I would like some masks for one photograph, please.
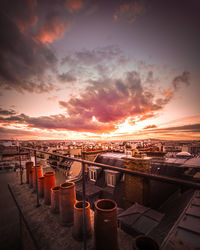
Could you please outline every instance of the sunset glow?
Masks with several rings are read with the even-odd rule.
[[[196,36],[199,32],[199,24],[198,1],[192,1],[189,7],[186,1],[182,1],[181,5],[164,1],[114,1],[96,1],[68,0],[61,3],[57,1],[33,1],[23,0],[21,4],[17,1],[4,3],[1,7],[3,13],[1,19],[2,41],[0,45],[1,64],[0,69],[0,139],[57,139],[61,140],[114,139],[143,139],[147,138],[170,139],[200,139],[200,82],[198,50],[200,42]]]

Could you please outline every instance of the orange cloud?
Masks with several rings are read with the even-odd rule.
[[[28,18],[30,19],[26,21],[28,22],[23,22],[25,21],[17,19],[16,18],[15,23],[22,34],[24,34],[26,30],[27,30],[32,27],[36,25],[38,21],[38,16],[33,14],[34,15],[32,15]]]
[[[75,12],[79,10],[83,7],[83,1],[81,0],[68,0],[66,2],[67,8],[69,11],[69,12],[73,13],[71,12]]]
[[[35,40],[44,43],[51,43],[55,40],[59,39],[63,36],[65,32],[68,27],[68,24],[65,22],[64,22],[57,17],[54,17],[48,22],[43,25],[39,30],[35,37]]]

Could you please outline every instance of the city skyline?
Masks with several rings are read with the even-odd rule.
[[[198,1],[159,1],[155,0],[147,1],[114,1],[87,0],[59,0],[55,1],[43,0],[22,0],[18,1],[2,1],[1,6],[2,13],[0,24],[1,30],[0,55],[1,60],[0,71],[0,139],[60,139],[65,140],[86,139],[147,139],[145,138],[196,140],[200,139],[200,103],[199,99],[200,87],[199,58],[198,53],[200,41],[198,36],[200,20],[198,11],[200,6]]]

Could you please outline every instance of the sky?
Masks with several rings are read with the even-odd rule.
[[[84,0],[2,0],[0,4],[1,13],[0,20],[0,139],[38,140],[53,139],[64,140],[111,139],[122,140],[156,138],[154,139],[185,140],[200,140],[200,134],[200,62],[199,46],[200,42],[199,30],[200,24],[200,1],[196,0],[126,0]]]

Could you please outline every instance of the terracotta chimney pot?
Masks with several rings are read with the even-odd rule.
[[[144,235],[140,235],[135,238],[134,237],[133,244],[133,250],[147,250],[145,249],[152,250],[159,250],[160,248],[158,244],[155,240],[150,237]]]
[[[70,226],[73,224],[74,216],[74,205],[76,201],[75,187],[75,183],[71,182],[66,182],[62,184],[60,184],[60,197],[59,202],[60,216],[61,224],[64,225]]]
[[[29,173],[29,188],[32,188],[33,186],[33,177],[32,179],[33,172],[32,168],[34,167],[32,167]]]
[[[56,187],[51,188],[51,212],[54,213],[59,213],[59,203],[60,187],[58,186],[54,186]]]
[[[77,201],[74,205],[74,220],[73,235],[75,239],[80,241],[83,240],[83,231],[84,233],[83,224],[83,201]],[[86,223],[86,236],[87,238],[91,237],[92,233],[91,221],[90,212],[90,203],[86,201],[85,204]]]
[[[29,184],[29,177],[31,169],[33,166],[33,162],[29,161],[31,162],[26,162],[26,183]]]
[[[103,250],[108,249],[117,250],[119,249],[118,245],[117,226],[117,205],[115,201],[108,199],[102,199],[95,202],[94,224],[95,244],[96,250]]]
[[[37,191],[36,190],[36,186],[35,173],[35,167],[32,168],[33,174],[32,173],[33,185],[33,192]],[[43,172],[42,167],[38,165],[37,167],[36,165],[37,169],[37,181],[38,179],[39,178],[43,176]]]
[[[47,172],[44,175],[45,179],[44,177],[44,202],[46,205],[50,205],[51,203],[51,188],[55,186],[56,186],[55,181],[55,172],[51,171]]]
[[[43,198],[44,196],[44,178],[46,177],[43,176],[39,178],[38,179],[38,189],[39,197]]]

